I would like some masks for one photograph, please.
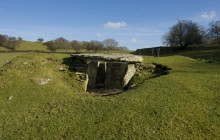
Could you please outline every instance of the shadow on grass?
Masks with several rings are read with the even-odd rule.
[[[63,64],[67,65],[69,69],[70,72],[78,72],[85,73],[86,71],[86,61],[74,58],[70,56],[71,57],[64,58],[63,60]]]

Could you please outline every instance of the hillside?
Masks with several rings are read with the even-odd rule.
[[[0,46],[0,51],[8,51],[8,49],[4,47]]]
[[[41,45],[43,44],[39,42],[35,42],[23,40],[20,42],[20,44],[16,50],[19,51],[37,51],[35,50],[42,51],[49,51],[47,50],[45,45]],[[4,47],[0,46],[0,51],[5,51],[3,52],[8,51],[12,51]]]
[[[168,75],[163,76],[153,79],[147,80],[139,86],[135,88],[118,95],[103,97],[93,96],[89,95],[83,91],[83,83],[77,79],[76,73],[68,69],[69,67],[66,61],[70,60],[68,54],[50,54],[28,53],[19,56],[1,69],[0,78],[0,106],[1,110],[0,115],[0,139],[220,139],[220,122],[219,124],[220,100],[220,65],[217,63],[209,63],[205,60],[203,61],[183,56],[167,56],[158,58],[145,56],[143,64],[154,62],[168,66],[172,69]],[[48,84],[43,85],[39,85],[38,78],[50,79]],[[67,68],[67,71],[58,71],[61,66]]]
[[[42,43],[38,42],[24,41],[22,41],[20,45],[17,49],[19,51],[20,50],[24,51],[22,50],[34,50],[32,51],[37,50],[42,51],[46,51],[46,46],[42,45]]]

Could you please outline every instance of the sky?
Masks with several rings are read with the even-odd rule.
[[[206,28],[211,21],[220,20],[220,0],[0,0],[0,34],[6,34],[12,36],[21,37],[25,40],[35,41],[39,38],[43,38],[46,41],[55,39],[59,37],[63,37],[69,40],[89,41],[94,40],[102,41],[108,38],[112,38],[118,41],[121,46],[126,46],[131,50],[135,50],[139,48],[145,48],[161,46],[162,45],[162,38],[177,21],[187,19],[198,23]]]

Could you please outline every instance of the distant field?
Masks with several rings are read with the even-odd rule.
[[[69,67],[65,61],[70,60],[68,54],[52,54],[28,53],[19,56],[15,59],[10,64],[3,67],[0,76],[0,139],[220,139],[220,76],[220,63],[209,63],[205,60],[199,60],[191,58],[177,55],[161,57],[161,58],[144,56],[144,64],[153,62],[162,64],[172,68],[169,74],[153,79],[147,80],[141,85],[124,93],[117,95],[105,97],[94,97],[88,94],[83,91],[83,83],[77,79],[76,73],[68,70]],[[52,80],[46,85],[39,85],[33,80],[37,78],[46,78]],[[66,67],[68,71],[61,71],[57,70],[61,67]]]
[[[22,42],[21,40],[20,46],[15,50],[18,51],[36,51],[51,52],[50,49],[49,51],[45,45],[41,45],[44,43],[37,42],[27,41],[23,40]],[[59,49],[55,52],[60,53],[76,53],[76,51],[72,49],[64,50],[66,49]],[[133,51],[127,50],[124,50],[120,51],[109,51],[112,53],[130,53]],[[12,51],[14,50],[10,50],[6,48],[0,46],[0,51]],[[94,53],[93,51],[81,50],[80,53]],[[107,53],[109,52],[105,51],[101,50],[103,51],[99,51],[96,53]]]
[[[43,43],[38,42],[24,41],[25,40],[21,41],[20,45],[16,50],[20,51],[24,51],[28,50],[35,51],[37,50],[42,51],[49,51],[45,48],[47,47],[41,44]],[[2,47],[0,45],[0,51],[12,51],[8,49],[7,48],[3,47]]]
[[[17,49],[18,50],[34,50],[47,51],[46,46],[42,45],[42,43],[38,42],[24,41],[22,41],[20,45]]]

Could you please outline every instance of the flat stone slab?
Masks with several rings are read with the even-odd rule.
[[[91,52],[91,54],[87,53],[88,54],[73,54],[70,56],[77,58],[90,60],[94,60],[101,61],[101,60],[105,61],[120,62],[124,62],[137,63],[142,62],[143,58],[140,56],[135,55],[131,54],[126,54],[112,53],[108,54],[96,53],[92,54]]]

